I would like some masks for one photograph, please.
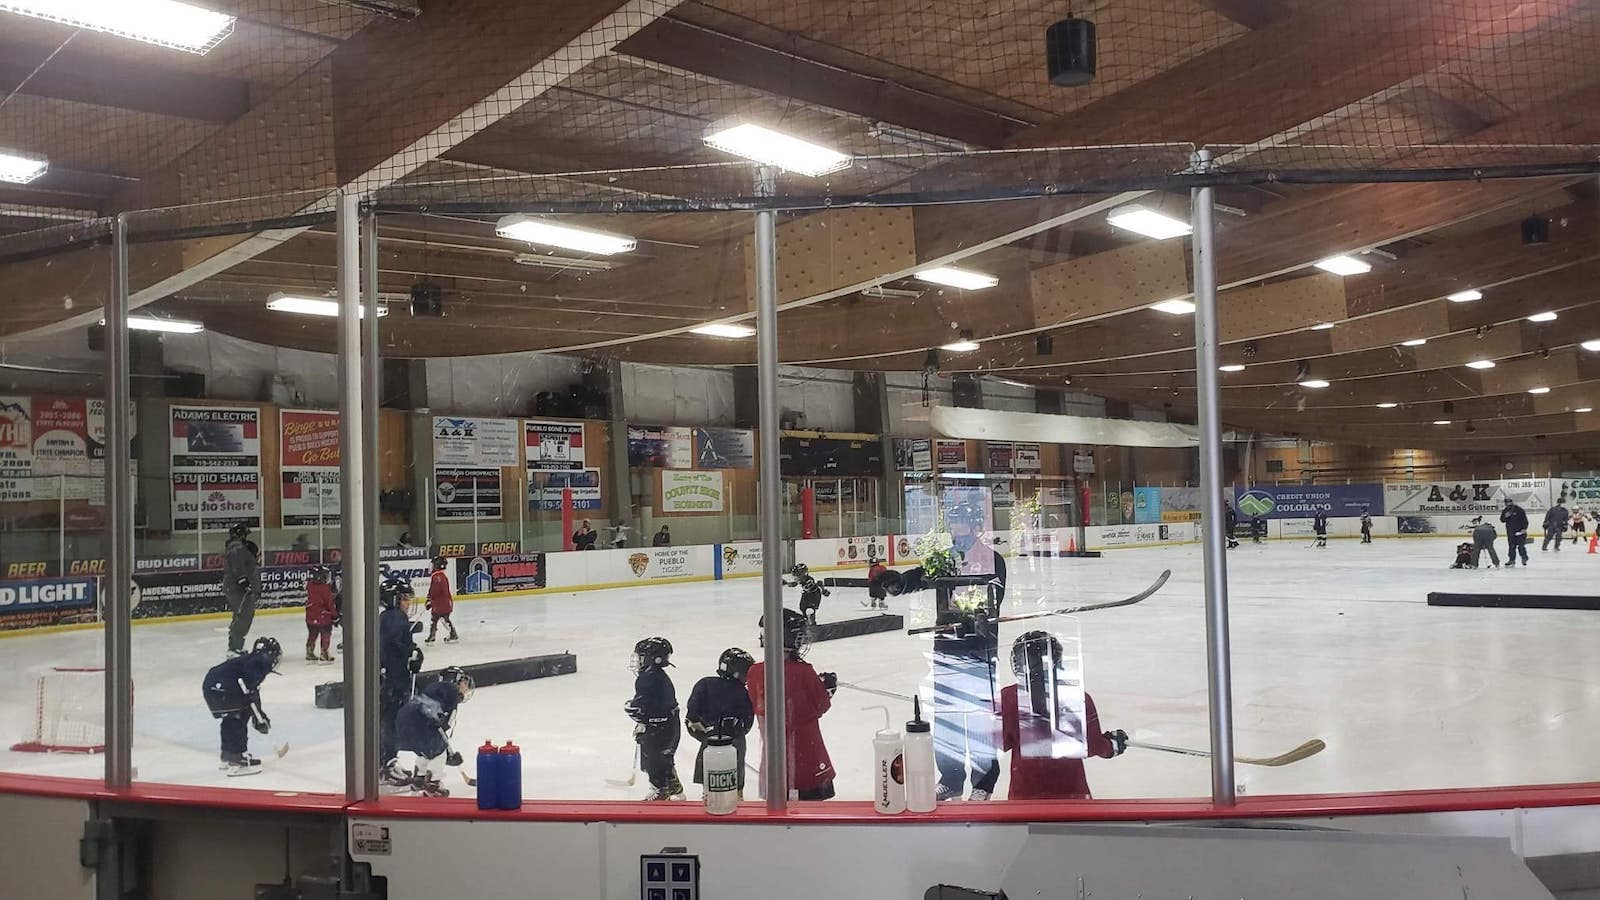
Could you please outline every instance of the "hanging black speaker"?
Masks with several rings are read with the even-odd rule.
[[[1093,82],[1096,66],[1096,30],[1093,22],[1086,19],[1068,18],[1051,25],[1046,33],[1047,59],[1050,81],[1058,86],[1080,86]]]
[[[1523,220],[1521,225],[1522,239],[1524,245],[1540,245],[1549,242],[1549,220],[1540,216],[1533,216]]]

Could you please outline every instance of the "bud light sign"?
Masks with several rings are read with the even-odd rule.
[[[1358,517],[1364,514],[1381,515],[1384,510],[1383,486],[1375,484],[1352,485],[1276,485],[1235,489],[1234,508],[1242,519],[1265,518],[1276,519],[1311,518],[1320,513],[1333,517]]]
[[[23,628],[60,623],[69,620],[73,613],[83,613],[92,621],[97,601],[97,581],[93,578],[51,579],[21,580],[0,582],[0,629]]]

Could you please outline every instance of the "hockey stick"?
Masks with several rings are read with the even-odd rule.
[[[276,747],[274,750],[275,756],[280,759],[286,756],[290,748],[289,742],[284,742]]]
[[[630,759],[631,770],[627,779],[605,779],[606,784],[617,787],[631,787],[635,786],[638,772],[639,754],[641,751],[637,743]]]
[[[1286,752],[1272,757],[1261,758],[1236,756],[1235,760],[1241,764],[1269,767],[1280,767],[1304,760],[1319,753],[1326,748],[1325,742],[1320,739],[1314,738]],[[1209,758],[1213,755],[1208,751],[1149,743],[1141,741],[1129,740],[1127,746],[1136,748],[1205,758]]]
[[[1147,599],[1163,587],[1170,577],[1172,570],[1163,570],[1153,584],[1139,593],[1125,599],[1083,605],[1052,610],[998,617],[990,621],[998,623],[1021,621],[1042,617],[1067,615],[1133,605]],[[906,634],[913,635],[949,631],[955,627],[951,624],[909,628]]]
[[[911,696],[890,691],[867,687],[844,681],[837,682],[839,687],[852,689],[861,692],[898,700],[909,702],[913,699]]]
[[[472,787],[476,787],[478,780],[466,772],[464,768],[457,768],[466,784]]]

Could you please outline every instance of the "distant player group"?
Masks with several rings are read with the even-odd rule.
[[[1566,498],[1562,497],[1546,513],[1542,523],[1544,534],[1541,551],[1560,551],[1570,529],[1572,544],[1587,536],[1587,518],[1582,510],[1568,510]],[[1478,569],[1484,552],[1488,554],[1490,568],[1499,568],[1501,563],[1494,545],[1498,535],[1495,525],[1479,516],[1474,518],[1470,527],[1470,541],[1458,543],[1451,569]],[[1499,519],[1506,529],[1507,547],[1506,569],[1515,567],[1519,558],[1525,568],[1528,564],[1527,540],[1530,522],[1524,509],[1509,497],[1504,499]]]

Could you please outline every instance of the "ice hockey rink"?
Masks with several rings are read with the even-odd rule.
[[[1236,734],[1240,755],[1273,756],[1316,736],[1327,742],[1325,753],[1283,768],[1238,767],[1246,794],[1342,792],[1569,782],[1597,777],[1593,740],[1600,724],[1600,615],[1591,612],[1429,608],[1426,592],[1516,586],[1523,593],[1592,593],[1600,561],[1581,546],[1534,554],[1531,568],[1451,570],[1452,540],[1410,537],[1372,543],[1338,540],[1321,550],[1294,539],[1244,545],[1229,554]],[[606,784],[629,773],[632,725],[621,710],[632,689],[629,650],[638,638],[663,634],[677,647],[672,674],[681,704],[726,646],[757,650],[760,580],[750,579],[467,601],[456,609],[461,643],[426,645],[428,668],[570,650],[578,656],[577,674],[482,689],[459,713],[453,744],[469,758],[486,738],[523,747],[524,793],[528,798],[629,799],[645,792]],[[1138,605],[1073,616],[1083,638],[1086,680],[1106,728],[1123,728],[1135,739],[1202,749],[1208,742],[1200,550],[1198,545],[1110,551],[1101,559],[1014,559],[1006,613],[1117,599],[1140,591],[1167,568],[1173,575],[1162,591]],[[314,684],[340,678],[341,667],[302,662],[303,624],[297,611],[257,617],[254,634],[278,637],[286,651],[280,672],[262,688],[273,733],[252,736],[252,750],[268,760],[260,776],[228,780],[217,767],[217,727],[200,700],[200,676],[223,655],[224,620],[148,623],[135,628],[135,763],[140,781],[342,793],[341,712],[313,707]],[[891,632],[816,644],[807,658],[847,683],[909,695],[926,673],[925,640]],[[863,708],[886,703],[897,725],[910,717],[909,703],[842,686],[822,724],[842,799],[868,797],[872,731],[882,727],[882,712]],[[1124,758],[1088,761],[1090,783],[1099,798],[1204,796],[1210,787],[1205,760],[1131,748]],[[100,656],[98,631],[10,637],[0,643],[14,671],[95,662]],[[0,770],[95,777],[100,757],[19,753],[0,749]],[[30,677],[0,683],[0,725],[9,743],[25,731],[33,710]],[[865,615],[862,589],[836,588],[821,608],[823,621]],[[687,784],[696,745],[685,737],[677,762]],[[1002,627],[1003,645],[1025,628],[1019,622]],[[471,795],[463,780],[450,775],[452,794]],[[891,612],[905,612],[909,598],[891,598]],[[281,760],[271,753],[283,741],[291,748]]]

